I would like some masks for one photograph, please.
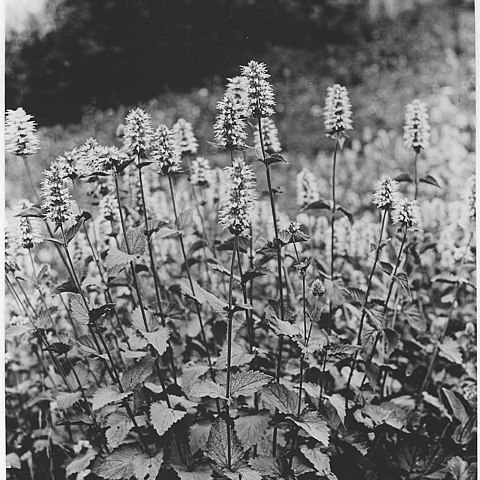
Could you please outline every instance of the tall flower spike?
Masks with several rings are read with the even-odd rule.
[[[184,119],[180,117],[174,125],[173,124],[172,131],[174,132],[175,138],[181,154],[193,154],[197,153],[198,149],[198,142],[193,129],[192,125]]]
[[[473,174],[467,181],[467,185],[466,189],[464,193],[464,201],[468,209],[468,213],[469,217],[474,222],[476,218],[476,178]]]
[[[126,151],[131,157],[142,156],[149,147],[153,130],[151,120],[151,116],[139,107],[129,112],[125,120],[124,135],[124,147]]]
[[[210,164],[208,160],[203,157],[197,157],[191,164],[190,175],[189,180],[192,185],[203,186],[208,186],[212,180],[212,172]]]
[[[5,269],[6,273],[13,272],[18,269],[16,261],[18,250],[18,236],[13,233],[9,227],[5,227],[5,236],[4,238],[5,242],[4,259],[5,265]]]
[[[180,171],[181,165],[180,151],[175,140],[174,134],[166,125],[161,125],[154,131],[151,142],[150,157],[154,161],[157,172],[162,175],[169,175]]]
[[[348,92],[346,87],[336,84],[327,88],[327,95],[325,103],[324,118],[324,123],[326,131],[326,135],[332,137],[336,137],[344,135],[345,131],[353,129],[351,105]]]
[[[274,122],[271,118],[265,118],[262,122],[262,138],[265,150],[269,155],[281,152],[281,145],[278,136],[278,130]],[[260,149],[261,145],[258,130],[255,130],[255,148]]]
[[[5,129],[5,147],[7,151],[18,156],[26,156],[34,154],[38,150],[41,148],[36,129],[36,123],[32,120],[33,116],[27,114],[23,108],[18,108],[15,110],[9,110],[6,112]]]
[[[232,234],[239,234],[249,227],[253,219],[254,215],[256,194],[255,189],[256,182],[254,173],[251,167],[245,164],[244,159],[234,159],[231,167],[224,167],[229,176],[229,182],[227,186],[223,203],[220,210],[220,222],[224,227],[229,229]]]
[[[40,225],[38,219],[31,217],[27,217],[19,216],[18,228],[19,238],[22,247],[28,249],[33,249],[36,244],[41,243]],[[16,207],[17,214],[24,210],[33,206],[33,203],[25,199],[19,201]]]
[[[87,176],[94,174],[112,174],[116,166],[128,161],[127,155],[119,150],[116,146],[105,146],[99,145],[95,139],[89,139],[86,143],[79,148],[79,154],[76,163],[76,168],[77,174]]]
[[[51,164],[50,169],[44,172],[44,178],[42,181],[42,207],[45,213],[45,217],[50,220],[56,225],[60,225],[66,222],[74,216],[73,201],[68,186],[66,172],[64,168],[59,164],[55,162]]]
[[[249,105],[248,94],[248,79],[243,76],[237,76],[228,79],[228,82],[226,88],[226,94],[231,96],[235,102],[239,105],[239,111],[243,112],[243,114],[246,118],[248,115],[248,109]]]
[[[241,66],[241,74],[247,79],[248,83],[247,95],[249,104],[248,110],[250,116],[258,118],[270,117],[274,114],[275,98],[272,86],[267,79],[270,77],[267,70],[267,66],[263,63],[259,63],[252,60],[246,66]]]
[[[241,105],[235,101],[231,94],[225,94],[222,100],[217,103],[217,108],[218,112],[214,126],[215,140],[218,145],[228,150],[232,150],[236,149],[240,150],[245,147],[245,141],[247,137],[246,130],[246,123]]]
[[[406,227],[408,231],[413,231],[417,230],[421,228],[421,214],[419,206],[417,200],[410,201],[405,198],[399,201],[394,207],[392,214],[392,224],[398,224],[403,227]]]
[[[400,198],[399,189],[399,185],[397,181],[393,180],[389,177],[385,177],[382,181],[377,182],[374,194],[373,193],[372,200],[376,207],[381,210],[389,210],[393,209],[395,205],[399,202]]]
[[[418,153],[429,146],[430,134],[430,125],[429,125],[427,108],[426,104],[416,99],[414,101],[406,106],[404,132],[404,143],[407,148],[413,148]]]
[[[315,183],[315,179],[311,171],[305,168],[297,174],[297,205],[300,209],[311,203],[316,201],[320,199]]]

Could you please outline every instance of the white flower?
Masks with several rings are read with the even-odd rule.
[[[471,220],[475,221],[476,217],[476,179],[475,175],[471,175],[467,181],[467,186],[463,195],[465,204],[468,210],[468,215]]]
[[[42,181],[42,207],[45,213],[45,217],[57,225],[60,225],[66,222],[74,216],[73,201],[68,186],[66,172],[62,165],[53,162],[49,170],[44,171],[44,178]]]
[[[421,214],[419,206],[417,200],[410,201],[405,198],[399,201],[394,207],[392,214],[392,224],[399,224],[403,227],[407,228],[408,230],[413,231],[420,229],[421,225]]]
[[[393,180],[389,177],[385,177],[382,181],[377,182],[374,194],[373,193],[372,199],[377,208],[383,210],[391,210],[400,199],[399,189],[399,185],[397,181]]]
[[[316,188],[316,184],[314,175],[308,169],[304,168],[297,175],[297,207],[302,208],[309,204],[319,200],[320,196]]]
[[[5,227],[5,234],[4,238],[5,242],[4,256],[5,268],[6,273],[10,272],[14,272],[17,268],[16,260],[19,246],[18,243],[18,236],[14,234],[11,228]]]
[[[225,167],[225,171],[227,172],[230,178],[227,186],[223,203],[220,210],[220,223],[230,230],[232,234],[239,234],[251,225],[254,214],[256,194],[255,189],[256,182],[254,173],[251,167],[246,165],[243,159],[234,159],[231,167]]]
[[[245,141],[247,137],[246,130],[246,123],[243,112],[241,107],[230,94],[225,94],[222,100],[217,103],[217,108],[218,112],[216,116],[216,120],[214,125],[215,141],[219,146],[229,150],[238,149],[243,149],[245,146]]]
[[[262,137],[264,148],[267,154],[280,153],[281,151],[281,145],[278,136],[278,130],[273,120],[267,117],[268,118],[263,119],[261,123]],[[255,148],[261,149],[261,144],[259,134],[258,135],[258,128],[255,132]]]
[[[335,84],[327,89],[327,95],[325,103],[324,118],[324,123],[327,136],[337,136],[342,134],[347,130],[353,130],[351,105],[347,89],[339,84]]]
[[[232,97],[234,101],[238,104],[240,113],[243,112],[243,116],[248,116],[248,108],[249,104],[248,95],[248,79],[243,76],[237,76],[228,79],[226,90],[226,94]]]
[[[26,156],[31,155],[40,149],[40,144],[36,130],[36,123],[32,120],[33,116],[27,114],[23,108],[18,108],[15,110],[9,110],[6,112],[5,129],[5,149],[9,152],[19,156]]]
[[[319,279],[314,280],[314,281],[310,287],[311,294],[315,297],[319,297],[323,296],[326,292],[326,288],[324,282],[320,279]]]
[[[153,130],[151,122],[151,116],[139,107],[129,112],[126,118],[124,130],[124,147],[126,151],[131,157],[142,156],[149,147]]]
[[[192,161],[191,165],[189,181],[194,185],[203,186],[208,186],[212,180],[212,172],[209,161],[203,157],[198,157]]]
[[[406,106],[404,132],[404,143],[407,148],[412,148],[417,152],[428,147],[430,138],[430,127],[428,119],[427,107],[425,103],[424,103],[416,99],[414,101]]]
[[[241,66],[241,73],[248,81],[248,86],[247,93],[249,104],[249,115],[258,118],[268,117],[274,114],[275,100],[273,89],[271,85],[267,80],[270,76],[267,71],[267,66],[263,63],[261,63],[251,60],[247,66]]]
[[[22,247],[28,249],[34,248],[35,244],[41,243],[42,239],[41,237],[40,224],[37,218],[19,216],[18,227],[19,239]],[[32,207],[34,205],[29,201],[25,199],[19,201],[16,207],[16,212],[17,214],[24,210]]]
[[[175,138],[181,154],[193,154],[197,153],[198,149],[198,142],[195,136],[192,125],[184,119],[181,118],[173,125],[172,130],[175,136]]]
[[[154,131],[151,142],[150,158],[154,161],[157,172],[162,175],[169,175],[180,171],[181,165],[180,151],[176,142],[175,139],[174,133],[164,125],[161,125]]]

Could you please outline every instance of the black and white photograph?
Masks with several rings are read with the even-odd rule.
[[[5,450],[1,478],[16,480],[471,480],[477,479],[476,65],[475,0],[4,0],[4,109],[3,113],[4,225],[2,430]]]

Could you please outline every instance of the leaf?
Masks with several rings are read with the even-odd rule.
[[[157,237],[164,239],[174,237],[172,236],[177,236],[179,232],[177,230],[166,227],[162,227],[164,228],[160,228],[158,231]]]
[[[14,454],[13,452],[6,455],[6,468],[22,469],[21,468],[21,460],[19,456],[15,453]]]
[[[143,335],[150,345],[152,345],[160,356],[164,354],[167,349],[169,337],[170,333],[168,328],[160,326],[158,329],[153,332],[142,332],[142,336]]]
[[[193,424],[190,428],[189,434],[188,436],[191,453],[194,454],[199,450],[205,450],[206,445],[211,428],[211,424]]]
[[[450,390],[446,388],[442,388],[442,391],[446,398],[452,410],[454,416],[459,420],[462,425],[465,425],[468,420],[469,420],[469,416],[466,411],[462,403],[459,399],[455,394],[455,393]]]
[[[95,457],[97,453],[94,449],[89,449],[86,453],[78,457],[73,459],[66,467],[66,477],[70,477],[68,476],[79,473],[86,469],[90,464]]]
[[[247,284],[247,283],[255,278],[266,275],[268,273],[268,269],[264,267],[253,267],[255,268],[250,268],[245,272],[242,275],[241,281],[243,284]]]
[[[115,304],[113,303],[108,303],[96,308],[94,308],[90,310],[89,317],[91,322],[94,322],[99,319],[107,313],[115,309]]]
[[[432,185],[436,187],[441,188],[441,187],[436,179],[436,178],[429,174],[425,176],[420,178],[419,177],[419,182],[420,182]]]
[[[349,287],[345,289],[346,291],[350,296],[353,300],[355,302],[358,304],[362,305],[364,301],[366,292],[364,290],[357,288],[353,287]]]
[[[179,214],[177,219],[175,223],[176,226],[179,231],[182,231],[189,227],[191,227],[193,223],[193,210],[191,209],[187,209]]]
[[[462,364],[462,355],[460,351],[458,343],[450,337],[446,337],[441,345],[439,345],[439,350],[442,355],[449,360],[457,364]]]
[[[391,354],[392,354],[399,342],[400,338],[398,334],[395,330],[388,328],[384,328],[383,330],[383,334],[386,341],[386,354],[388,358]]]
[[[154,359],[150,357],[145,358],[140,360],[140,361],[129,366],[123,375],[122,380],[122,385],[125,390],[132,390],[150,376],[153,372]]]
[[[212,426],[207,443],[206,449],[206,453],[208,457],[221,467],[226,469],[235,470],[240,466],[244,456],[244,452],[235,431],[232,427],[228,427],[225,421],[221,417],[217,417]],[[228,461],[228,437],[227,428],[230,428],[231,454],[231,469],[229,468]]]
[[[192,388],[190,389],[189,396],[197,398],[201,398],[207,396],[211,398],[220,398],[226,400],[225,391],[225,387],[221,385],[217,384],[211,380],[207,380],[194,384]]]
[[[230,393],[232,398],[236,398],[240,396],[248,396],[257,392],[261,387],[265,385],[274,378],[270,376],[258,371],[249,370],[231,374],[231,378]]]
[[[126,412],[118,411],[111,414],[107,419],[106,423],[109,428],[107,429],[105,434],[108,444],[108,446],[114,449],[121,445],[127,436],[133,426],[133,422],[132,421]]]
[[[228,470],[222,471],[225,476],[231,480],[262,480],[262,475],[258,472],[248,467],[243,466],[239,468],[234,472]]]
[[[6,328],[5,332],[5,336],[6,340],[12,340],[24,334],[33,330],[33,327],[26,325],[14,325],[7,328]]]
[[[124,252],[113,247],[108,250],[107,256],[105,260],[105,264],[107,268],[122,267],[129,264],[134,260],[135,260],[135,256]]]
[[[159,436],[161,436],[167,432],[171,427],[174,424],[186,415],[186,412],[173,409],[168,407],[166,403],[161,401],[151,405],[150,410],[150,415],[151,421],[153,425]]]
[[[279,154],[273,154],[264,159],[263,162],[266,165],[270,165],[276,163],[284,163],[288,164],[284,157]]]
[[[92,406],[93,410],[97,410],[103,407],[108,404],[117,402],[127,397],[133,393],[131,392],[126,392],[122,393],[117,390],[113,388],[108,387],[104,387],[97,390],[93,396],[92,402]]]
[[[337,393],[334,394],[330,396],[326,395],[323,396],[327,399],[327,400],[333,407],[336,411],[343,424],[346,416],[345,398],[341,395]]]
[[[401,272],[397,273],[396,278],[398,280],[402,287],[411,299],[411,292],[408,277],[406,273],[404,272]]]
[[[308,461],[310,461],[318,472],[324,475],[328,475],[331,471],[330,462],[329,456],[321,452],[320,448],[309,448],[303,445],[300,448],[302,453]]]
[[[199,379],[209,371],[209,367],[206,365],[193,364],[195,365],[190,365],[185,367],[181,376],[181,383],[182,387],[185,392],[189,391],[194,384],[198,383]]]
[[[65,293],[79,293],[78,289],[74,281],[73,280],[69,278],[68,280],[57,285],[53,288],[53,292],[54,294]]]
[[[85,219],[82,214],[80,215],[75,224],[70,227],[65,233],[65,241],[67,245],[68,245],[73,238],[75,238],[76,235],[84,223]]]
[[[130,479],[134,474],[134,461],[137,456],[143,454],[138,445],[129,445],[127,446],[123,446],[109,454],[105,459],[97,459],[92,468],[92,473],[106,480],[119,480]]]
[[[301,212],[309,210],[330,210],[331,208],[330,202],[329,202],[325,200],[318,200],[313,202],[312,202],[301,208],[300,211]]]
[[[218,298],[214,295],[208,292],[201,287],[196,281],[192,279],[193,288],[193,292],[190,284],[190,280],[186,279],[180,279],[180,286],[182,290],[186,295],[195,300],[199,303],[202,304],[206,303],[212,307],[215,311],[220,313],[224,313],[224,309],[227,305],[226,303]]]
[[[322,443],[323,445],[328,446],[329,442],[329,429],[327,424],[325,420],[316,412],[307,412],[303,415],[302,415],[300,420],[294,420],[295,425],[296,424],[304,430],[311,436]]]
[[[283,385],[273,382],[263,388],[263,398],[274,408],[278,408],[279,412],[287,414],[296,415],[298,408],[298,394],[288,389]]]
[[[392,273],[394,269],[393,265],[387,262],[380,261],[380,265],[382,269],[386,274],[390,276]]]
[[[338,205],[337,210],[344,214],[347,218],[350,224],[353,225],[354,223],[354,221],[352,213],[347,210],[343,207]]]
[[[248,415],[239,417],[235,421],[235,428],[242,445],[245,450],[249,449],[252,446],[257,444],[261,439],[268,425],[269,417],[266,415],[258,414],[260,415]]]
[[[124,253],[128,255],[134,256],[141,256],[145,251],[147,244],[147,237],[142,233],[140,228],[133,228],[128,230],[126,234],[126,239],[123,239],[119,246],[119,250]]]
[[[213,478],[211,474],[212,472],[211,467],[204,465],[195,466],[194,471],[189,471],[182,465],[172,465],[176,473],[180,480],[210,480]]]
[[[280,479],[284,478],[282,471],[279,465],[277,460],[271,457],[264,457],[260,456],[249,460],[249,464],[263,475],[268,476],[274,476]]]
[[[255,357],[255,353],[249,353],[247,349],[243,346],[239,344],[235,343],[232,344],[231,359],[231,366],[234,367],[242,366],[251,362],[254,357]],[[216,369],[225,369],[227,365],[227,348],[223,348],[219,356],[216,360]]]
[[[74,321],[80,324],[85,325],[90,321],[90,318],[88,310],[85,304],[81,295],[79,294],[71,294],[70,297],[70,312],[72,317]]]
[[[63,392],[58,394],[56,399],[57,403],[59,409],[64,410],[65,410],[73,406],[76,402],[82,398],[82,396],[81,392]]]
[[[442,273],[435,276],[431,279],[432,282],[447,283],[452,284],[456,284],[459,280],[457,275],[455,275],[448,273]]]
[[[403,173],[393,178],[398,182],[404,182],[413,183],[413,180],[411,176],[407,173]]]
[[[164,452],[162,448],[154,457],[149,457],[147,454],[142,452],[141,454],[136,456],[133,461],[134,473],[137,480],[155,480],[158,476],[161,466],[164,460]]]
[[[426,320],[416,305],[412,303],[406,303],[402,308],[400,316],[403,320],[408,322],[410,326],[419,332],[425,332],[427,328]]]

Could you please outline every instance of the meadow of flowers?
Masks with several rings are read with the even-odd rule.
[[[321,163],[330,173],[319,178],[318,169],[301,165],[293,175],[275,123],[276,96],[266,64],[251,61],[229,80],[217,108],[213,138],[207,139],[220,154],[224,165],[215,168],[201,150],[192,125],[182,117],[172,125],[155,125],[147,110],[132,109],[117,130],[123,146],[101,145],[94,137],[52,161],[42,177],[40,192],[30,166],[41,146],[33,118],[20,108],[6,113],[6,149],[23,163],[32,186],[31,197],[20,201],[9,217],[5,233],[7,466],[10,478],[26,479],[199,480],[227,478],[234,480],[289,479],[476,479],[476,442],[475,177],[464,175],[474,167],[434,164],[427,153],[439,147],[442,135],[430,127],[428,104],[413,98],[405,108],[403,140],[394,147],[408,160],[403,174],[383,169],[385,139],[372,141],[363,149],[377,164],[369,173],[377,185],[368,195],[347,189],[346,164],[356,147],[348,135],[355,127],[355,110],[346,87],[336,84],[328,88],[322,113],[330,150]],[[296,189],[296,198],[281,199],[279,185]]]

